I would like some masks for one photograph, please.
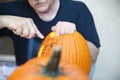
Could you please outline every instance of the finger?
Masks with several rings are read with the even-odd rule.
[[[44,36],[42,34],[42,32],[41,34],[39,30],[36,30],[36,34],[39,38],[44,39]]]
[[[66,28],[65,30],[65,34],[68,34],[70,30],[70,28]]]
[[[38,30],[32,19],[30,19],[32,25],[32,29],[33,27],[35,31],[35,36],[36,34],[39,38],[44,39],[44,37],[42,33]]]
[[[75,30],[76,32],[76,26],[74,24],[70,29],[70,34],[72,34]]]
[[[39,38],[44,39],[44,38],[43,34],[39,31],[34,23],[33,24],[35,31],[35,33]]]
[[[54,26],[50,29],[53,31],[56,31],[56,26]]]
[[[56,25],[56,35],[59,36],[60,34],[61,28],[60,24],[62,23],[60,22],[59,21]]]
[[[24,26],[23,32],[21,36],[22,37],[28,38],[28,37],[30,34],[30,29],[26,26]]]
[[[34,33],[33,32],[32,28],[31,30],[32,26],[30,19],[28,19],[30,18],[26,19],[26,21],[23,27],[24,27],[23,33],[21,37],[24,37],[29,39],[34,37],[31,37],[36,34]]]
[[[29,35],[26,37],[28,38],[31,39],[29,38],[34,38],[36,33],[35,32],[35,31],[32,19],[29,18],[29,25],[28,23],[29,29]]]
[[[23,30],[22,27],[18,27],[17,29],[13,29],[13,32],[17,35],[21,35]]]
[[[73,28],[70,28],[69,33],[70,34],[72,34],[74,32]]]
[[[61,27],[60,34],[61,36],[61,34],[65,34],[65,30],[66,28],[64,27],[67,27],[63,25],[65,24],[60,24],[59,26]]]
[[[34,28],[30,27],[30,33],[28,37],[26,38],[30,38],[28,39],[33,38],[34,38],[36,33],[35,32]]]

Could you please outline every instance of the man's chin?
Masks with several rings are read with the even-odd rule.
[[[41,10],[37,10],[38,13],[43,13],[47,12],[47,9],[43,9]]]
[[[40,13],[43,13],[48,11],[48,7],[46,6],[44,7],[42,7],[36,8],[36,11]]]

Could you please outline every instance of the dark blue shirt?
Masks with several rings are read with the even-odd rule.
[[[83,35],[86,40],[90,41],[95,44],[96,47],[100,47],[100,44],[97,32],[96,31],[95,25],[93,19],[93,18],[89,10],[85,4],[79,1],[64,0],[60,0],[60,8],[56,16],[52,21],[46,22],[41,20],[36,13],[30,6],[27,1],[16,1],[8,3],[2,4],[0,6],[0,15],[12,15],[19,16],[23,17],[32,18],[34,22],[42,34],[45,36],[50,32],[51,32],[51,27],[55,25],[58,21],[66,21],[71,22],[76,24],[77,30],[78,31]],[[39,48],[42,41],[42,40],[37,38],[29,39],[22,38],[16,35],[11,31],[5,28],[3,29],[1,29],[0,32],[1,35],[6,35],[10,37],[13,41],[15,50],[16,60],[16,61],[18,65],[23,63],[27,61],[29,59],[33,57],[37,56],[37,52]]]

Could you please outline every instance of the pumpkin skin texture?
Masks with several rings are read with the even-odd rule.
[[[58,36],[57,37],[55,32],[53,32],[49,33],[46,37],[44,41],[42,43],[40,48],[38,52],[38,57],[43,57],[50,56],[52,51],[55,48],[53,47],[60,46],[62,47],[62,54],[61,59],[62,57],[61,61],[66,61],[67,63],[74,64],[78,65],[86,74],[89,74],[90,70],[91,62],[90,56],[90,52],[86,41],[82,35],[76,31],[74,33],[70,34],[65,34]]]
[[[77,66],[68,64],[65,64],[61,63],[60,60],[60,55],[61,51],[59,49],[58,51],[54,51],[53,55],[51,56],[50,61],[48,57],[44,58],[34,58],[30,60],[26,63],[25,64],[20,66],[9,76],[7,80],[90,80],[88,76]],[[58,63],[60,62],[60,64]]]

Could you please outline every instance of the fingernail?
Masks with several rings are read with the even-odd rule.
[[[44,39],[44,37],[45,36],[41,35],[41,39]]]
[[[61,34],[57,33],[56,32],[56,36],[59,36]]]

